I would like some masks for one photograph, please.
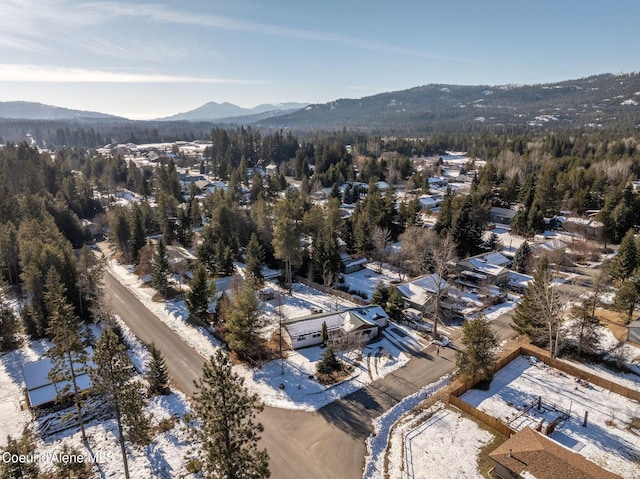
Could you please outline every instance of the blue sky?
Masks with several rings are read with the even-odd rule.
[[[24,100],[121,115],[137,119],[153,118],[190,110],[210,101],[231,102],[248,108],[263,103],[292,101],[318,103],[340,98],[354,98],[431,83],[486,85],[543,83],[609,73],[638,71],[640,4],[637,0],[604,1],[586,0],[423,1],[344,0],[340,1],[242,0],[152,1],[0,0],[0,101]]]

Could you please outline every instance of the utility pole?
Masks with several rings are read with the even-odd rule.
[[[284,375],[284,363],[283,348],[282,325],[282,297],[280,291],[277,294],[277,304],[279,323],[279,345],[280,353],[281,371],[281,375]]]

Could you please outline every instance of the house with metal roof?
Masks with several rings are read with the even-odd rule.
[[[72,384],[68,381],[52,382],[49,377],[49,373],[53,367],[52,361],[49,357],[45,357],[40,360],[24,364],[22,368],[26,387],[27,397],[30,407],[35,407],[44,406],[52,403],[59,399],[61,392],[73,388]],[[80,391],[84,392],[90,389],[90,380],[88,372],[90,367],[95,367],[90,358],[85,364],[74,361],[74,368],[77,373],[76,382]],[[87,346],[86,351],[89,358],[93,357],[93,349]]]

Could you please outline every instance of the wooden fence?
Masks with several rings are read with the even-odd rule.
[[[593,384],[604,388],[612,392],[633,400],[640,401],[640,391],[631,389],[620,385],[612,381],[603,378],[589,371],[584,370],[564,361],[552,358],[544,351],[535,347],[523,346],[521,349],[521,354],[535,357],[549,366],[555,368]]]
[[[554,368],[620,395],[640,402],[640,391],[634,390],[602,378],[590,372],[576,367],[566,362],[552,358],[543,350],[532,346],[521,346],[505,357],[497,361],[494,368],[494,374],[520,355],[533,356],[547,365]],[[461,400],[460,396],[478,384],[480,379],[463,381],[458,380],[459,385],[449,394],[449,403],[487,425],[506,437],[509,437],[517,432],[497,419]]]
[[[340,290],[332,288],[329,288],[325,286],[302,277],[296,275],[295,280],[308,286],[315,289],[327,294],[333,295],[354,303],[360,306],[364,306],[370,304],[370,303],[361,298]]]

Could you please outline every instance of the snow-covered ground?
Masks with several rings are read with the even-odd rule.
[[[412,395],[407,397],[385,413],[373,421],[373,426],[374,432],[367,440],[367,449],[368,453],[364,470],[364,479],[381,479],[385,477],[384,468],[384,456],[388,446],[389,436],[393,425],[403,416],[412,410],[421,402],[434,394],[439,390],[449,384],[451,380],[449,376],[445,376],[436,382],[428,385]],[[390,476],[393,477],[402,477],[400,476]]]
[[[116,434],[117,428],[114,418],[89,420],[85,426],[91,448],[88,452],[82,443],[80,431],[74,428],[48,435],[37,433],[53,418],[60,417],[61,413],[46,413],[34,419],[30,410],[24,405],[22,364],[40,359],[49,347],[46,341],[30,341],[26,339],[23,347],[0,356],[0,427],[4,433],[0,437],[0,446],[6,445],[7,434],[18,439],[27,425],[35,434],[35,449],[41,469],[50,470],[55,466],[54,455],[63,453],[63,445],[68,445],[88,457],[89,453],[98,458],[102,477],[123,477],[122,459]],[[169,395],[151,398],[145,411],[151,416],[152,426],[156,428],[162,419],[174,418],[175,426],[166,432],[155,432],[151,443],[145,447],[128,446],[131,478],[176,478],[185,468],[185,455],[189,447],[187,434],[182,425],[182,418],[190,410],[186,398],[178,391]],[[148,354],[146,349],[129,330],[124,323],[120,321],[132,360],[140,372],[144,372]],[[96,335],[100,332],[94,329]]]
[[[493,440],[495,436],[479,426],[476,422],[463,416],[454,408],[446,408],[443,403],[439,402],[433,406],[412,417],[403,418],[394,429],[389,440],[389,458],[388,475],[395,478],[406,477],[416,479],[445,478],[456,479],[460,478],[471,479],[481,479],[482,475],[478,471],[477,461],[481,448]]]
[[[630,479],[640,478],[637,462],[640,457],[640,441],[629,425],[633,418],[640,418],[640,406],[635,402],[602,388],[586,383],[537,361],[520,356],[497,372],[488,391],[473,389],[462,395],[461,399],[506,423],[521,415],[522,408],[535,402],[540,395],[544,403],[553,404],[571,412],[571,417],[558,425],[550,437],[608,470]],[[588,410],[588,427],[582,427],[583,416]]]
[[[21,435],[24,428],[31,420],[31,414],[23,391],[24,383],[22,365],[40,359],[48,347],[44,341],[37,341],[31,342],[27,341],[22,348],[11,351],[0,356],[0,428],[3,432],[0,436],[0,446],[5,446],[7,442],[7,435],[17,438]]]
[[[239,365],[233,367],[235,372],[245,379],[245,384],[250,391],[257,394],[265,404],[269,406],[289,409],[316,410],[369,384],[407,363],[410,357],[393,342],[385,338],[363,349],[361,360],[357,360],[357,351],[344,359],[354,365],[354,372],[348,379],[337,385],[326,387],[314,380],[315,366],[323,351],[318,347],[289,352],[283,364],[277,360],[266,363],[258,370]],[[220,345],[207,330],[187,323],[188,313],[183,301],[156,302],[152,300],[156,290],[145,286],[129,267],[122,266],[112,259],[108,264],[111,272],[151,311],[203,357],[208,358]],[[277,298],[263,303],[263,310],[270,327],[265,328],[267,332],[274,329],[278,322],[278,308],[285,319],[310,315],[312,309],[327,311],[357,306],[340,298],[328,295],[299,283],[294,284],[291,297],[282,291],[275,282],[267,282],[267,286],[281,293]]]
[[[283,289],[279,287],[275,281],[268,281],[265,286],[277,292],[276,298],[263,303],[263,312],[271,326],[277,326],[279,319],[279,309],[283,320],[288,320],[308,316],[312,314],[312,310],[317,311],[327,312],[356,307],[356,304],[336,296],[329,295],[300,283],[294,283],[292,287],[292,292],[290,296]]]
[[[378,273],[378,264],[368,264],[365,268],[357,272],[342,275],[344,282],[351,290],[366,293],[369,301],[379,282],[382,282],[387,288],[391,284],[400,280],[400,275],[385,265],[381,268],[381,273]]]
[[[185,457],[191,446],[182,419],[190,409],[184,396],[177,391],[167,396],[160,396],[151,398],[145,412],[152,417],[152,427],[156,428],[161,420],[173,418],[174,426],[169,430],[164,432],[156,431],[150,444],[144,447],[127,444],[129,469],[131,477],[146,479],[164,478],[168,479],[177,477],[185,471]],[[63,444],[72,447],[86,456],[90,454],[97,456],[102,477],[118,478],[123,476],[122,458],[117,437],[117,427],[115,418],[106,420],[100,419],[91,421],[85,426],[91,450],[87,451],[82,442],[81,433],[75,428],[42,438],[38,437],[35,441],[35,449],[40,456],[46,458],[62,452]],[[53,467],[53,463],[49,461],[40,465],[45,469]]]

